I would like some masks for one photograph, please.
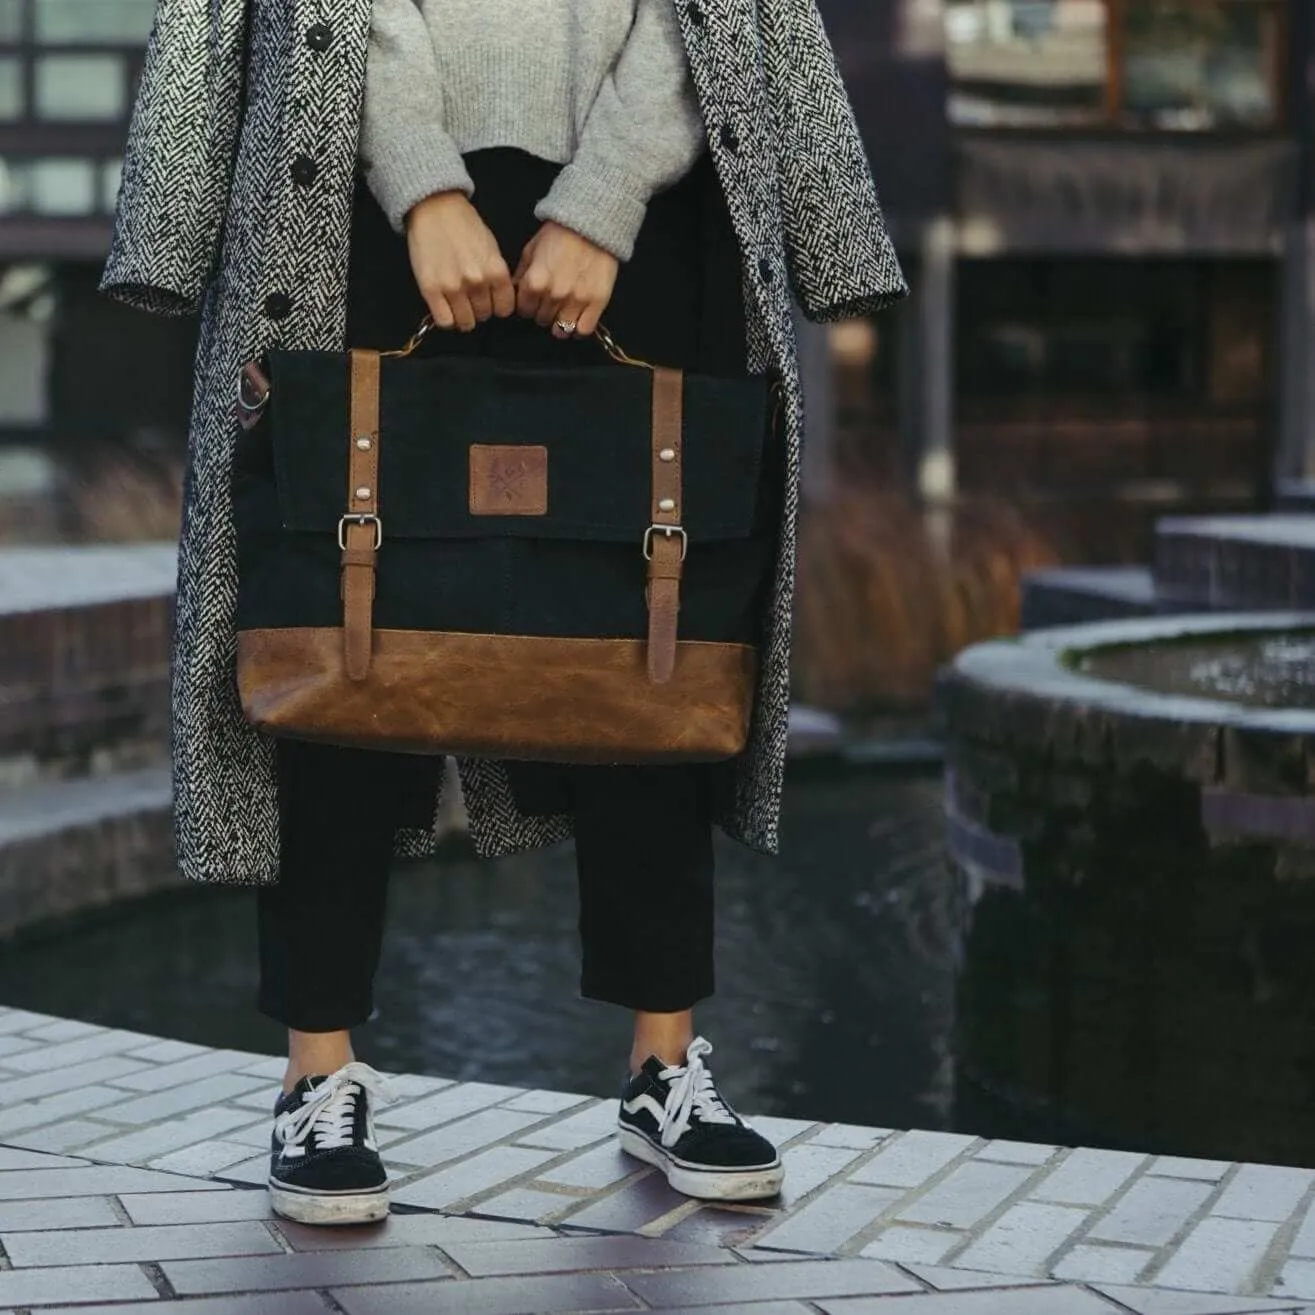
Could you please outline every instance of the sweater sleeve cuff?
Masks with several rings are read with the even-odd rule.
[[[637,235],[643,223],[652,191],[633,174],[593,162],[586,166],[576,159],[563,167],[546,195],[535,208],[534,215],[539,221],[552,220],[579,233],[624,262],[631,257]]]
[[[474,184],[451,137],[438,126],[409,127],[382,151],[377,150],[366,171],[367,182],[395,231],[402,234],[405,230],[405,215],[416,203],[433,194],[450,190],[459,190],[470,196],[474,191]]]

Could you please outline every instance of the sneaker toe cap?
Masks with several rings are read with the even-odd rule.
[[[293,1185],[327,1191],[369,1190],[382,1186],[387,1180],[386,1171],[377,1153],[357,1148],[344,1148],[312,1158],[304,1164],[283,1171],[278,1176]]]

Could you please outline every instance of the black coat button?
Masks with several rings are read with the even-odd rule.
[[[691,2],[687,6],[687,13],[689,20],[693,25],[701,27],[704,23],[705,17],[703,10],[699,4]]]
[[[315,160],[303,154],[295,159],[292,166],[292,179],[298,184],[304,186],[313,182],[318,172],[318,166]]]
[[[732,153],[737,152],[739,148],[739,140],[731,124],[726,122],[720,128],[720,139],[723,146]]]
[[[318,52],[327,49],[331,41],[332,31],[329,25],[323,22],[316,22],[307,29],[305,36],[306,45],[311,49]]]
[[[280,320],[286,318],[291,310],[291,301],[288,295],[282,292],[274,292],[267,296],[264,303],[264,312],[271,319]]]
[[[774,271],[772,266],[768,259],[764,257],[759,259],[758,266],[760,276],[764,283],[770,284],[774,278]]]

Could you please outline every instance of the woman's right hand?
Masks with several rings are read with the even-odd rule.
[[[451,189],[422,199],[407,212],[405,226],[412,270],[419,288],[437,327],[468,332],[493,315],[505,318],[515,311],[516,295],[509,269],[489,228],[463,192]]]

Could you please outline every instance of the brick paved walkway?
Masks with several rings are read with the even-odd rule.
[[[612,1100],[402,1074],[394,1079],[400,1098],[376,1118],[396,1184],[393,1215],[384,1224],[343,1230],[310,1229],[273,1218],[263,1188],[271,1106],[284,1061],[0,1008],[0,1312],[147,1312],[170,1306],[184,1315],[545,1315],[549,1312],[698,1311],[708,1315],[1236,1315],[1265,1311],[1315,1315],[1315,1171],[1093,1151],[767,1118],[754,1121],[785,1147],[788,1192],[779,1206],[711,1207],[676,1196],[654,1172],[625,1158],[611,1145]]]

